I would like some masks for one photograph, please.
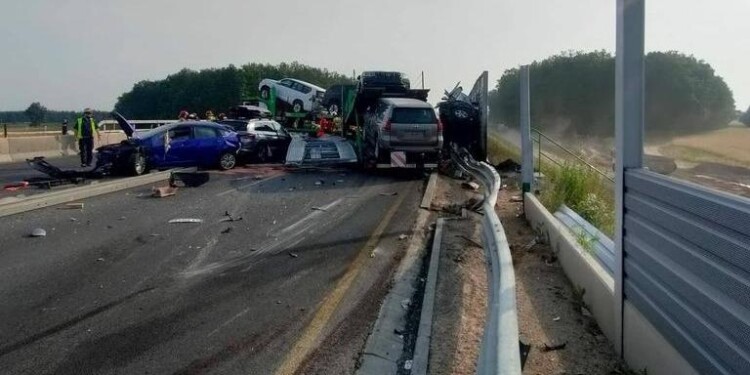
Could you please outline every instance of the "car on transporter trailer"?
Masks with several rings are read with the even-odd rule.
[[[141,175],[152,169],[165,169],[177,167],[190,167],[217,168],[224,170],[233,169],[237,162],[237,153],[240,147],[240,141],[237,133],[223,125],[207,121],[191,121],[171,123],[146,131],[136,131],[134,126],[118,113],[111,113],[128,138],[117,144],[107,145],[97,148],[96,168],[105,174],[122,174]]]
[[[313,84],[295,79],[285,78],[280,80],[264,79],[260,82],[258,87],[260,92],[260,95],[263,100],[268,100],[271,96],[271,88],[275,89],[275,95],[278,100],[289,105],[293,113],[309,112],[318,108],[325,94],[326,90]]]

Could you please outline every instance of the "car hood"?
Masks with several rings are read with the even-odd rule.
[[[129,139],[130,138],[132,137],[135,131],[135,126],[128,122],[122,115],[117,112],[112,112],[111,114],[115,119],[120,127]]]

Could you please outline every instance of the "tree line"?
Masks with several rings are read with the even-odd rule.
[[[61,123],[65,120],[72,124],[77,118],[83,115],[83,111],[72,111],[50,110],[39,102],[35,102],[30,104],[26,110],[22,111],[0,111],[0,123],[29,123],[34,126],[44,123]],[[102,119],[109,118],[109,113],[105,111],[93,110],[94,119]]]
[[[589,52],[569,52],[556,55],[530,65],[530,81],[532,126],[545,130],[553,129],[575,135],[612,136],[614,132],[615,61],[613,56],[605,51]],[[645,118],[647,133],[687,133],[709,130],[723,127],[736,117],[734,97],[723,79],[716,75],[712,67],[706,62],[675,51],[663,52],[651,52],[645,56],[646,98]],[[511,69],[504,72],[489,98],[491,121],[517,127],[519,122],[519,69]]]
[[[211,110],[216,114],[223,112],[247,99],[258,96],[258,84],[264,78],[279,79],[289,77],[299,79],[326,88],[339,83],[352,83],[351,78],[329,70],[316,68],[296,62],[275,65],[252,63],[237,67],[233,65],[222,68],[204,69],[199,71],[184,69],[161,80],[151,81],[146,80],[136,83],[132,89],[119,97],[114,109],[126,117],[136,119],[159,118],[174,118],[182,109],[202,116],[207,110]]]

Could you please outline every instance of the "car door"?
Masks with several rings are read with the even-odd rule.
[[[219,131],[213,127],[205,126],[193,126],[193,139],[191,142],[191,151],[197,161],[197,165],[204,166],[213,166],[218,162],[220,154],[224,149],[224,141]]]
[[[287,153],[288,147],[291,141],[291,135],[284,129],[282,125],[275,121],[269,121],[270,125],[276,134],[274,140],[274,144],[272,148],[275,155],[284,155]]]
[[[286,79],[281,79],[276,86],[276,94],[277,98],[287,103],[291,103],[290,99],[292,90],[293,81]]]
[[[167,137],[165,157],[165,166],[169,167],[188,166],[195,165],[196,161],[195,155],[192,152],[194,148],[193,145],[192,130],[190,126],[178,126],[167,130]]]

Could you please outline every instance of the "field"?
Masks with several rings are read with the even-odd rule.
[[[659,147],[659,152],[663,155],[680,161],[692,163],[716,163],[741,167],[750,167],[750,128],[727,128],[712,132],[675,138],[670,142]]]

